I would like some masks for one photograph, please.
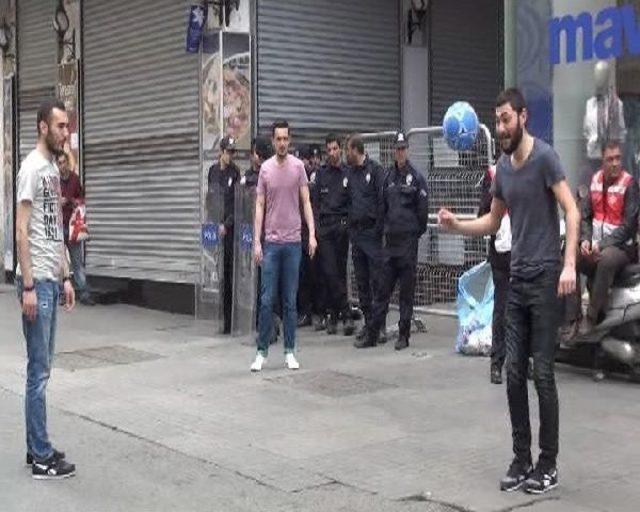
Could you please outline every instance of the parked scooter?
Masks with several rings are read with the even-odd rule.
[[[633,264],[626,267],[615,280],[611,291],[609,304],[605,312],[604,319],[591,331],[587,333],[579,333],[579,326],[583,315],[569,313],[565,325],[561,328],[559,337],[561,349],[574,350],[586,345],[592,346],[594,351],[593,366],[593,376],[595,380],[602,380],[605,376],[605,367],[608,360],[620,363],[629,370],[630,376],[636,381],[640,382],[640,264]]]

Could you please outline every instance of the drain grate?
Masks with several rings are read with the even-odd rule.
[[[122,346],[115,345],[58,353],[55,358],[54,363],[55,367],[71,371],[120,365],[124,365],[155,360],[163,357],[158,354],[141,351]]]
[[[396,386],[365,378],[344,373],[332,371],[320,371],[318,372],[302,372],[291,375],[276,377],[268,380],[275,383],[291,386],[300,389],[330,397],[341,397],[375,392],[386,389],[395,388]]]

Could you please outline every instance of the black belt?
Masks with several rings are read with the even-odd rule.
[[[319,221],[319,225],[323,227],[328,227],[338,225],[346,225],[347,221],[346,217],[335,215],[330,216],[324,216],[320,217]]]
[[[371,219],[367,219],[363,220],[359,220],[350,222],[350,227],[351,229],[360,230],[365,230],[370,229],[376,226],[376,221],[375,221]]]

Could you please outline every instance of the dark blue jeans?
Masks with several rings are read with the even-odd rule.
[[[23,314],[22,321],[28,357],[25,405],[27,451],[38,461],[44,461],[53,455],[53,449],[48,437],[46,411],[46,389],[52,366],[55,347],[55,338],[58,300],[59,296],[59,283],[55,281],[34,281],[37,298],[37,315],[34,321],[28,321]],[[22,278],[17,278],[18,299],[22,302],[23,286]]]
[[[278,298],[278,288],[281,294],[285,353],[294,351],[295,345],[295,333],[297,322],[296,299],[298,287],[299,271],[301,256],[301,243],[285,243],[281,244],[266,242],[263,247],[263,258],[261,272],[261,296],[259,316],[259,323],[258,350],[266,357],[268,353],[269,344],[273,329],[273,315],[274,301]]]

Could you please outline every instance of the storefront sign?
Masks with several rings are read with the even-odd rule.
[[[549,42],[550,62],[554,65],[561,63],[561,43],[565,41],[565,53],[566,63],[577,62],[578,34],[581,38],[582,60],[605,59],[621,57],[626,51],[632,55],[640,54],[640,28],[637,23],[637,16],[633,5],[625,5],[620,7],[607,7],[594,15],[585,11],[574,16],[570,15],[551,19],[548,26],[549,34]]]

